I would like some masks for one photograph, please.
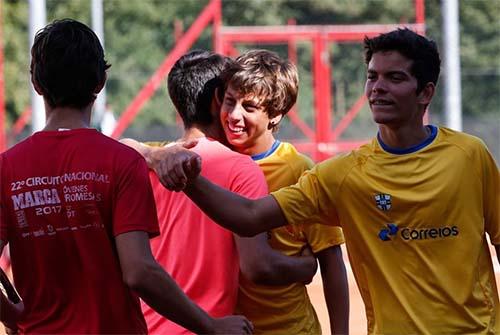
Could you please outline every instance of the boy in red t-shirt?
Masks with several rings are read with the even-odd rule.
[[[138,296],[162,315],[197,333],[250,333],[253,326],[243,317],[235,316],[217,319],[211,317],[189,299],[152,257],[148,238],[158,235],[158,224],[146,163],[135,151],[89,128],[91,109],[96,96],[105,84],[107,65],[98,37],[86,26],[73,20],[61,20],[48,25],[37,34],[32,49],[31,77],[36,91],[44,97],[47,121],[44,129],[18,144],[0,156],[1,194],[0,255],[6,243],[10,244],[14,281],[24,301],[24,314],[16,321],[17,313],[0,313],[1,321],[12,328],[18,327],[22,333],[146,333],[147,329],[140,308]],[[1,295],[1,311],[10,311],[14,307]]]

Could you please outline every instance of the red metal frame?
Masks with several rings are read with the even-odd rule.
[[[415,0],[415,24],[382,24],[360,25],[342,25],[298,26],[291,22],[285,26],[222,27],[217,38],[222,49],[216,49],[216,51],[234,56],[235,49],[233,43],[251,43],[288,44],[289,55],[294,55],[296,41],[308,41],[313,43],[313,76],[315,120],[315,131],[314,133],[293,109],[289,114],[290,120],[310,141],[292,141],[298,149],[311,153],[315,160],[323,160],[340,151],[351,150],[366,142],[366,140],[339,141],[340,136],[360,111],[366,102],[364,95],[359,98],[334,129],[331,131],[333,110],[331,91],[331,63],[328,47],[328,42],[340,43],[345,42],[361,42],[366,36],[373,37],[393,30],[400,27],[407,27],[421,34],[425,34],[424,0]]]
[[[332,125],[331,66],[331,62],[328,48],[330,43],[355,42],[361,42],[366,36],[371,37],[390,31],[403,26],[412,29],[421,34],[425,34],[425,19],[424,0],[415,0],[415,23],[411,24],[332,25],[322,25],[300,26],[291,21],[285,26],[222,27],[222,17],[221,0],[211,0],[186,33],[180,38],[175,46],[148,82],[141,90],[122,114],[112,135],[115,138],[119,137],[135,117],[146,102],[160,85],[161,81],[167,74],[176,59],[186,52],[211,21],[213,32],[214,51],[234,57],[238,52],[233,44],[240,43],[251,43],[288,44],[290,60],[294,61],[295,55],[295,42],[300,41],[310,41],[313,46],[313,70],[315,123],[314,130],[301,119],[294,108],[288,115],[291,121],[306,137],[308,141],[292,141],[298,149],[311,153],[316,160],[322,160],[340,151],[350,150],[366,142],[366,140],[340,141],[339,138],[365,104],[366,100],[362,95],[336,126],[332,131]]]
[[[23,112],[18,118],[12,127],[10,134],[10,136],[15,137],[22,132],[22,131],[30,120],[32,111],[31,107],[27,107]]]
[[[182,35],[170,53],[166,57],[157,70],[149,80],[142,88],[133,100],[121,115],[111,136],[114,138],[120,137],[125,130],[137,115],[146,102],[151,98],[154,93],[160,86],[163,80],[166,76],[177,59],[187,52],[208,24],[216,18],[216,13],[220,11],[220,0],[212,0],[204,9],[195,21],[186,32]]]

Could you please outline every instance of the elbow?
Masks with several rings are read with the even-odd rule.
[[[123,275],[122,275],[124,283],[132,290],[136,292],[142,292],[146,288],[149,274],[153,271],[147,264],[142,264],[135,266],[131,269],[123,272]]]
[[[125,283],[131,290],[136,291],[140,291],[142,287],[142,279],[140,279],[144,277],[138,272],[140,271],[129,271],[128,273],[124,273],[123,276],[123,280]]]
[[[241,237],[253,237],[260,233],[260,231],[259,231],[253,227],[252,228],[252,223],[248,224],[244,224],[235,231],[236,234]]]

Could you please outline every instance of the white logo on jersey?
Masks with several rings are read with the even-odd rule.
[[[379,209],[384,211],[388,211],[391,207],[392,202],[391,200],[391,196],[390,194],[386,194],[380,193],[381,194],[377,194],[374,196],[376,204]]]
[[[56,189],[52,188],[53,189],[49,189],[35,190],[26,192],[11,196],[13,202],[14,210],[24,209],[36,206],[54,204],[60,204],[61,201]]]

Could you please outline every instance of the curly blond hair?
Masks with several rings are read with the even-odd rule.
[[[230,86],[243,95],[253,94],[261,99],[259,103],[264,109],[270,118],[286,114],[296,102],[299,82],[297,69],[295,65],[289,61],[281,58],[275,53],[267,50],[251,50],[237,57],[235,63],[230,65],[224,72],[222,77],[225,82],[225,88]]]

